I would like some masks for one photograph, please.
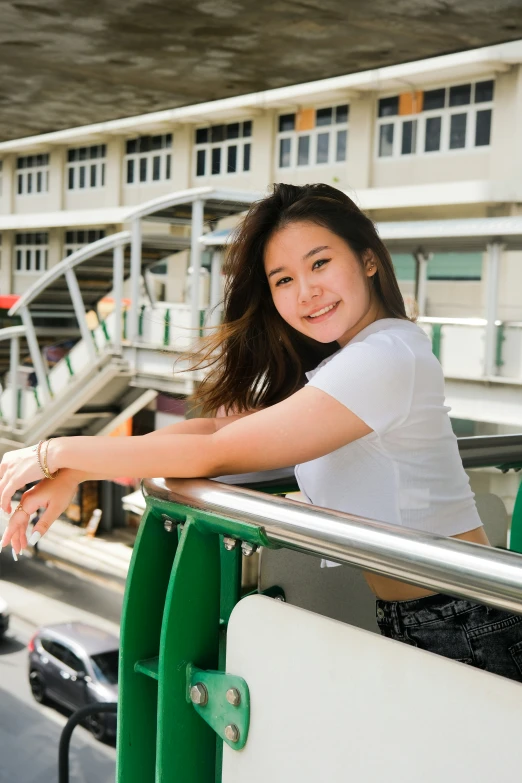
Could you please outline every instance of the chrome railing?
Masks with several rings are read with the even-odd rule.
[[[522,614],[522,559],[520,555],[438,535],[410,530],[345,513],[338,512],[204,479],[155,479],[144,481],[144,493],[166,502],[201,511],[223,519],[222,533],[227,534],[227,522],[249,524],[263,534],[270,546],[282,546],[304,553],[313,554],[336,562],[352,564],[373,572],[440,592],[459,596]]]

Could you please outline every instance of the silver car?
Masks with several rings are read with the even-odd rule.
[[[33,696],[37,702],[54,701],[74,711],[92,702],[116,702],[118,689],[118,656],[119,638],[106,631],[84,623],[74,622],[41,627],[29,642],[29,682]],[[102,740],[116,734],[116,715],[109,713],[90,716],[87,726],[96,738]]]

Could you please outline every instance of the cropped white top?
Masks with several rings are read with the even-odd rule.
[[[410,321],[390,318],[376,321],[364,329],[344,347],[308,374],[309,385],[319,388],[349,408],[373,430],[370,434],[320,458],[296,466],[296,476],[300,489],[310,503],[392,524],[449,536],[466,532],[481,525],[468,477],[464,471],[444,400],[444,380],[441,365],[433,354],[430,341],[422,329]]]

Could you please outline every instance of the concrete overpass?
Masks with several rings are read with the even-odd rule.
[[[0,0],[0,141],[149,112],[329,77],[481,46],[522,38],[522,6],[519,0],[425,0],[315,0],[196,0],[192,3],[152,0],[102,0],[89,4],[73,0],[18,1]]]

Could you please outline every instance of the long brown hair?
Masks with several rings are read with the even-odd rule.
[[[322,344],[296,331],[285,322],[275,308],[264,268],[265,248],[272,234],[293,222],[311,222],[328,229],[345,241],[361,262],[364,251],[371,250],[378,270],[373,279],[373,289],[389,317],[407,319],[404,303],[396,278],[390,254],[379,237],[373,223],[345,193],[326,184],[300,185],[274,184],[273,193],[252,205],[235,234],[227,253],[224,271],[226,276],[223,322],[203,343],[197,355],[193,356],[192,368],[207,368],[207,373],[194,398],[207,414],[221,409],[239,412],[269,406],[286,398],[303,386],[305,373],[339,348],[337,343]]]

